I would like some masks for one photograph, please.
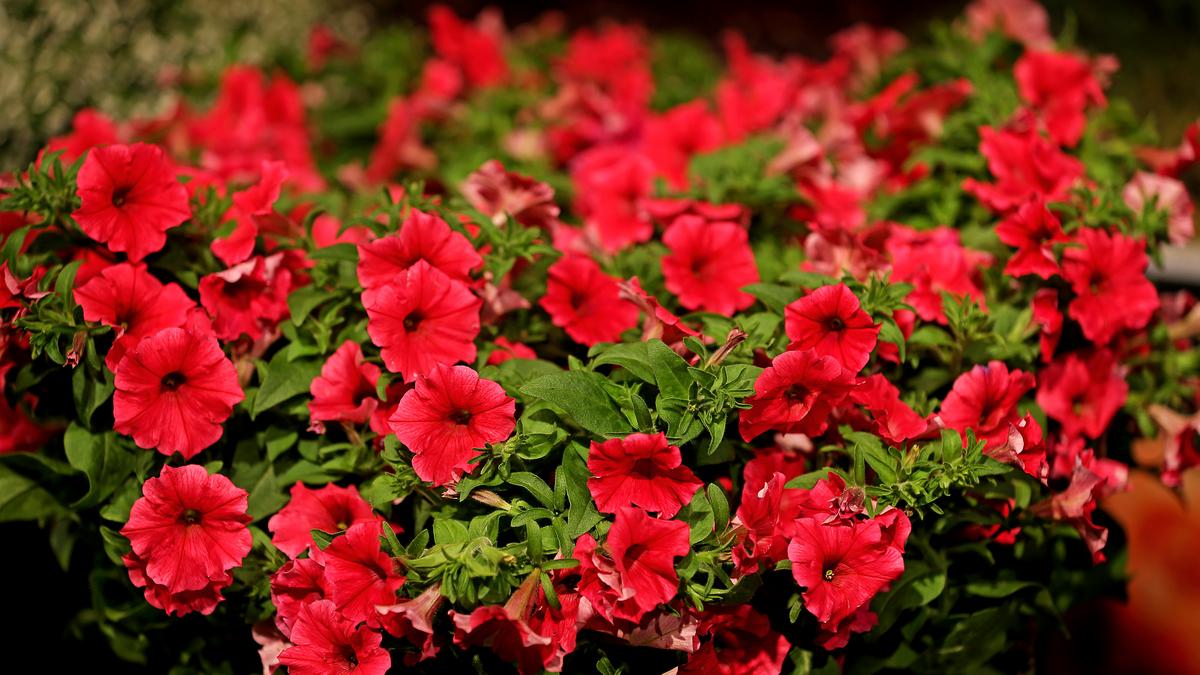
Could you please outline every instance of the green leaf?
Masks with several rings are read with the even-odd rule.
[[[96,410],[112,396],[114,389],[112,376],[107,374],[107,369],[103,380],[98,380],[90,376],[89,370],[81,364],[72,372],[72,394],[79,421],[90,427],[92,417]]]
[[[254,419],[261,413],[293,397],[309,391],[312,380],[319,375],[321,367],[320,362],[309,360],[288,361],[285,350],[276,354],[267,365],[265,377],[254,398],[250,419]]]
[[[86,494],[71,504],[72,508],[79,509],[89,508],[105,500],[118,489],[140,464],[148,464],[151,456],[145,451],[131,449],[112,432],[96,435],[73,422],[64,434],[64,448],[69,464],[86,475],[90,486]]]
[[[66,512],[65,508],[59,503],[55,497],[37,482],[10,469],[7,463],[0,463],[0,522],[27,520],[42,520],[50,516]]]
[[[887,484],[896,482],[898,475],[898,458],[888,448],[884,447],[880,438],[870,433],[851,431],[847,428],[843,430],[843,436],[852,442],[849,451],[856,458],[860,456],[875,472],[882,483]]]
[[[786,306],[800,297],[801,293],[790,287],[776,284],[762,283],[747,285],[742,289],[759,300],[772,312],[781,316],[785,314]]]
[[[296,326],[300,326],[312,311],[331,297],[330,292],[312,285],[299,288],[288,296],[287,301],[290,312],[290,320]]]
[[[692,378],[688,371],[687,362],[678,354],[660,340],[654,339],[644,343],[646,347],[648,360],[653,372],[661,396],[671,398],[688,399]]]
[[[539,477],[533,473],[525,472],[514,472],[508,476],[507,482],[516,485],[525,489],[544,506],[549,509],[555,508],[555,497],[554,493],[546,483]]]
[[[709,484],[707,488],[706,493],[708,500],[712,506],[714,522],[719,532],[729,524],[730,507],[724,492],[718,484]]]
[[[632,429],[627,419],[619,411],[603,387],[601,375],[587,371],[562,371],[540,377],[521,387],[521,394],[542,400],[561,410],[584,429],[600,436],[611,437],[630,433]]]
[[[656,383],[655,374],[648,354],[646,342],[637,342],[633,343],[619,343],[604,347],[602,352],[592,362],[592,366],[607,365],[617,365],[627,370],[636,377],[641,380],[652,384]]]

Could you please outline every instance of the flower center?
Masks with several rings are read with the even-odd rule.
[[[111,198],[113,206],[118,208],[124,205],[131,190],[130,186],[123,186],[114,190]]]
[[[186,509],[180,519],[183,524],[188,525],[198,525],[201,521],[201,513],[195,509]]]
[[[449,416],[449,420],[458,425],[467,425],[470,421],[472,417],[471,411],[461,408],[451,412]]]
[[[828,319],[827,326],[828,330],[834,332],[839,332],[845,330],[845,324],[841,318],[836,316]]]
[[[419,328],[420,324],[424,319],[424,316],[418,311],[412,311],[403,319],[403,326],[406,332],[410,333],[414,332]]]
[[[823,576],[826,581],[833,581],[835,577],[835,572],[832,568],[828,568],[823,571]]]
[[[632,475],[642,479],[649,479],[654,478],[656,466],[652,459],[648,458],[639,458],[633,465],[631,472]]]
[[[359,664],[356,653],[351,646],[347,645],[342,647],[342,656],[345,661],[352,669],[356,668]]]
[[[627,548],[625,552],[624,557],[626,564],[626,568],[630,567],[637,562],[640,557],[648,550],[645,544],[637,543]]]
[[[160,385],[163,392],[172,392],[178,390],[181,386],[187,382],[187,378],[182,372],[174,371],[167,374],[162,377]]]
[[[784,395],[790,402],[803,402],[811,393],[809,389],[802,384],[797,383],[790,386],[785,390]]]

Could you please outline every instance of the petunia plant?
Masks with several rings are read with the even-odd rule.
[[[1178,148],[1164,149],[1105,86],[1118,62],[1054,41],[1045,12],[1031,0],[979,0],[917,45],[893,30],[857,25],[832,36],[827,60],[756,54],[739,34],[724,35],[721,55],[699,41],[615,23],[567,32],[553,17],[509,31],[494,10],[468,21],[437,5],[424,28],[389,27],[354,45],[317,25],[306,55],[264,70],[244,65],[178,84],[178,106],[158,119],[116,120],[85,110],[26,167],[0,177],[0,521],[37,521],[65,574],[85,576],[92,591],[71,623],[74,634],[103,638],[117,657],[155,672],[356,672],[834,673],[1031,671],[1067,630],[1071,609],[1124,594],[1127,538],[1103,506],[1142,480],[1171,491],[1199,479],[1200,311],[1192,294],[1154,285],[1146,273],[1165,245],[1193,238],[1193,206],[1180,176],[1198,160],[1195,126]]]

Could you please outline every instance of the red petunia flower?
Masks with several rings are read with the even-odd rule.
[[[313,550],[314,558],[324,566],[324,577],[331,598],[339,612],[354,623],[365,621],[370,627],[379,627],[381,618],[375,606],[395,604],[397,598],[396,594],[407,579],[399,573],[398,562],[382,550],[380,540],[383,527],[389,526],[380,519],[359,521],[349,526],[344,535],[337,537],[323,550]],[[293,626],[293,639],[297,629]]]
[[[419,654],[405,654],[405,663],[410,666],[436,656],[441,646],[440,634],[436,632],[433,625],[437,612],[444,600],[440,590],[441,582],[435,582],[415,598],[402,601],[392,605],[376,607],[381,615],[382,627],[391,635],[407,639],[412,645],[420,649]]]
[[[420,125],[423,115],[422,105],[415,99],[397,95],[389,102],[387,116],[378,131],[379,139],[370,154],[363,178],[373,184],[383,183],[389,180],[400,170],[413,168],[430,169],[437,165],[437,156],[422,143]]]
[[[1100,349],[1085,355],[1072,353],[1053,362],[1042,371],[1036,398],[1038,403],[1048,416],[1061,424],[1065,435],[1071,437],[1082,434],[1094,439],[1103,435],[1116,412],[1126,400],[1128,387],[1119,365],[1109,351]]]
[[[356,342],[347,340],[331,355],[322,368],[320,376],[313,379],[309,389],[313,399],[309,404],[311,427],[323,428],[322,422],[337,421],[359,424],[367,422],[379,405],[376,388],[381,372],[378,366],[365,362],[361,348]]]
[[[788,556],[792,563],[792,574],[798,584],[806,589],[803,595],[805,607],[821,624],[835,626],[865,606],[873,597],[901,575],[904,569],[902,551],[884,538],[881,519],[847,521],[828,525],[817,518],[804,518],[797,522],[796,533],[789,546]]]
[[[733,222],[710,223],[696,216],[679,216],[663,234],[663,242],[671,252],[662,258],[662,268],[666,288],[677,296],[685,308],[716,312],[728,316],[753,304],[755,297],[741,290],[744,286],[759,282],[759,277],[752,250],[749,245],[746,229]]]
[[[111,252],[125,252],[130,260],[139,261],[149,254],[160,250],[166,242],[166,230],[180,225],[191,217],[187,190],[176,179],[173,166],[160,147],[141,143],[129,145],[114,145],[96,148],[90,151],[78,173],[77,182],[81,205],[72,215],[84,233],[96,241],[106,244]]]
[[[1101,85],[1094,72],[1095,66],[1083,58],[1069,53],[1045,51],[1028,51],[1016,61],[1014,75],[1022,99],[1036,111],[1052,140],[1062,146],[1075,146],[1082,136],[1086,125],[1086,109],[1090,106],[1104,107],[1106,101]]]
[[[252,520],[247,513],[247,493],[221,474],[210,474],[200,465],[187,465],[180,467],[164,466],[159,475],[146,481],[142,489],[143,495],[133,504],[129,519],[120,532],[130,541],[135,560],[126,562],[135,585],[142,577],[148,592],[175,594],[196,592],[192,599],[206,598],[214,602],[219,598],[219,590],[230,582],[228,571],[240,565],[252,546],[252,536],[246,525]],[[201,611],[208,605],[206,600],[204,605],[192,607]]]
[[[1053,288],[1043,288],[1036,291],[1031,301],[1032,313],[1031,322],[1040,328],[1039,344],[1042,361],[1048,363],[1052,360],[1060,338],[1062,330],[1063,316],[1058,307],[1058,291]]]
[[[1044,7],[1036,0],[974,0],[965,10],[968,33],[974,41],[982,41],[990,31],[997,31],[1022,44],[1028,49],[1053,49],[1054,40],[1049,31],[1049,17]]]
[[[1122,191],[1122,197],[1125,204],[1137,214],[1141,214],[1151,207],[1156,211],[1165,212],[1167,219],[1167,231],[1169,242],[1178,245],[1186,245],[1195,235],[1194,213],[1195,209],[1184,184],[1175,178],[1142,171],[1138,171]]]
[[[867,409],[872,418],[872,430],[878,435],[892,444],[899,445],[923,435],[929,427],[929,422],[900,399],[899,390],[886,379],[882,374],[876,373],[864,379],[850,394],[851,400]]]
[[[420,260],[397,276],[394,283],[363,293],[364,304],[369,318],[367,329],[373,343],[381,348],[381,356],[389,371],[403,374],[405,382],[413,382],[419,375],[428,375],[436,366],[474,360],[476,353],[475,340],[480,328],[479,312],[482,303],[464,284],[451,278],[425,261]]]
[[[192,612],[197,612],[203,615],[210,615],[224,598],[221,592],[232,583],[233,577],[227,573],[216,575],[207,585],[200,589],[172,592],[165,586],[157,583],[146,574],[146,562],[132,552],[121,557],[131,581],[135,587],[144,589],[144,597],[151,606],[164,610],[169,616],[183,616]]]
[[[1034,375],[1018,370],[1009,371],[1004,362],[992,360],[986,365],[978,365],[958,377],[942,404],[940,416],[943,423],[949,428],[959,431],[965,437],[967,429],[973,430],[977,439],[986,441],[986,448],[999,448],[1008,442],[1010,427],[1022,417],[1017,409],[1017,403],[1035,384]]]
[[[120,143],[123,135],[109,117],[92,108],[85,108],[77,111],[72,119],[72,128],[69,134],[52,138],[48,142],[39,157],[61,150],[61,161],[65,164],[72,163],[88,151],[96,147]]]
[[[439,485],[452,484],[471,468],[471,460],[479,454],[477,449],[506,440],[515,428],[515,402],[497,383],[481,378],[471,367],[438,365],[426,376],[418,379],[415,388],[406,393],[389,421],[399,440],[413,452],[413,468],[421,479]]]
[[[1005,218],[996,228],[996,234],[1002,242],[1018,249],[1005,265],[1005,273],[1014,276],[1032,274],[1047,280],[1058,273],[1059,267],[1053,246],[1070,241],[1063,231],[1059,220],[1040,199],[1035,198],[1023,205],[1014,213]]]
[[[623,577],[617,570],[613,561],[590,534],[583,534],[576,541],[572,557],[579,561],[580,579],[578,583],[578,591],[588,602],[597,615],[608,623],[626,622],[639,623],[645,614],[634,599],[635,591],[633,587],[625,583]]]
[[[1081,228],[1076,239],[1082,246],[1069,248],[1063,253],[1062,275],[1071,285],[1077,296],[1068,307],[1068,315],[1079,323],[1085,337],[1097,345],[1107,345],[1117,333],[1125,329],[1137,330],[1145,327],[1159,306],[1158,296],[1153,285],[1144,275],[1149,263],[1144,242],[1118,233],[1110,234],[1098,229]]]
[[[414,266],[419,261],[424,261],[456,281],[469,282],[471,271],[482,264],[482,259],[468,240],[462,233],[455,231],[439,216],[412,209],[402,224],[399,233],[358,245],[359,261],[357,268],[358,279],[365,289],[374,289],[396,282],[403,272]]]
[[[231,415],[233,406],[244,399],[233,364],[228,360],[215,339],[203,337],[182,328],[168,328],[144,339],[121,360],[115,374],[115,391],[113,400],[114,430],[132,437],[139,447],[157,450],[166,456],[178,452],[189,459],[218,440],[222,434],[222,423]]]
[[[598,343],[619,341],[621,332],[636,325],[638,314],[636,306],[622,299],[617,280],[605,274],[593,260],[584,256],[568,254],[549,267],[546,293],[539,303],[549,314],[554,325],[564,329],[571,339],[585,345],[592,346]]]
[[[683,337],[700,335],[697,331],[689,326],[673,313],[662,306],[655,297],[644,290],[636,276],[619,283],[620,297],[634,304],[643,313],[642,334],[642,341],[657,339],[674,348],[682,343]]]
[[[289,503],[268,520],[268,529],[272,534],[272,543],[290,557],[295,558],[314,545],[311,535],[312,530],[320,530],[331,534],[340,532],[357,523],[366,521],[371,522],[379,519],[371,507],[359,494],[355,486],[340,487],[330,483],[315,490],[309,488],[301,482],[296,482],[291,489]]]
[[[498,365],[503,362],[515,359],[533,360],[538,358],[535,351],[526,345],[518,342],[512,342],[502,336],[498,336],[494,342],[495,349],[489,355],[487,361],[487,365]]]
[[[914,287],[906,299],[922,320],[948,323],[943,308],[943,291],[961,297],[970,297],[986,309],[980,271],[991,264],[992,259],[990,255],[967,248],[962,245],[958,231],[944,226],[924,231],[918,231],[902,226],[896,225],[891,227],[885,246],[892,263],[892,281],[907,282]]]
[[[223,271],[201,277],[199,288],[200,302],[212,319],[213,332],[221,341],[234,341],[245,335],[253,342],[274,330],[280,321],[289,315],[287,296],[293,288],[293,274],[285,264],[285,253],[277,253],[267,257],[257,256]]]
[[[279,655],[279,663],[286,666],[290,675],[329,675],[333,673],[354,673],[358,675],[385,675],[391,667],[391,657],[388,651],[381,647],[382,635],[364,626],[355,627],[357,623],[344,617],[329,600],[319,600],[301,607],[291,631],[290,646]]]
[[[649,240],[653,234],[653,226],[638,207],[639,200],[652,194],[654,169],[650,158],[623,145],[611,144],[592,148],[579,155],[571,165],[571,175],[575,197],[575,209],[584,220],[585,227],[595,233],[605,252],[616,252],[632,244]]]
[[[785,328],[787,336],[792,340],[788,350],[811,349],[821,356],[832,356],[850,373],[858,373],[866,365],[875,346],[880,328],[862,309],[858,299],[846,285],[839,283],[814,290],[785,308]]]
[[[189,311],[196,306],[179,285],[173,283],[163,284],[147,271],[145,265],[122,263],[107,268],[74,291],[74,297],[83,310],[85,319],[113,327],[116,337],[106,356],[106,366],[113,371],[127,351],[137,345],[140,340],[165,328],[184,326]]]
[[[578,623],[578,594],[565,592],[559,595],[560,604],[557,608],[548,604],[540,587],[537,573],[526,579],[514,592],[504,606],[482,605],[468,615],[452,611],[450,615],[455,625],[454,642],[461,647],[476,645],[488,647],[503,660],[515,664],[520,675],[536,675],[545,671],[561,672],[563,656],[574,650]]]
[[[275,161],[263,161],[258,182],[233,194],[231,213],[236,224],[230,235],[214,239],[210,247],[214,254],[227,266],[243,262],[251,256],[261,226],[280,228],[278,221],[285,219],[274,211],[274,204],[279,198],[288,173],[284,163]]]
[[[435,51],[439,58],[456,66],[461,70],[467,82],[473,86],[485,87],[502,83],[508,76],[508,68],[501,46],[501,37],[486,24],[474,25],[461,20],[452,10],[443,5],[433,5],[428,11],[427,16],[430,26],[430,37]]]
[[[1011,211],[1036,196],[1047,202],[1065,201],[1071,188],[1084,177],[1084,168],[1081,161],[1064,153],[1053,143],[1037,134],[1036,130],[1021,132],[1010,130],[996,130],[986,126],[980,128],[980,151],[987,159],[989,169],[996,181],[990,184],[968,178],[963,183],[963,190],[974,195],[987,207],[999,213]]]
[[[547,184],[517,173],[507,171],[498,160],[489,160],[467,178],[462,188],[463,195],[472,206],[491,218],[494,225],[503,226],[508,216],[528,227],[536,227],[549,230],[559,223],[560,207],[554,202],[554,190]]]
[[[680,448],[668,444],[665,434],[634,433],[624,438],[611,439],[602,443],[591,442],[587,465],[593,476],[586,481],[599,511],[613,514],[621,507],[637,506],[648,511],[658,512],[661,518],[672,518],[704,484],[682,462]]]
[[[654,519],[641,509],[623,506],[617,510],[615,520],[607,535],[605,547],[611,556],[614,569],[621,579],[622,585],[632,591],[634,604],[644,613],[670,601],[678,591],[678,578],[673,561],[690,553],[688,524],[678,521]]]
[[[297,558],[284,564],[270,578],[270,594],[272,603],[276,608],[276,625],[285,637],[289,635],[301,608],[314,602],[328,597],[329,593],[324,574],[324,567],[313,558]]]
[[[699,650],[690,654],[686,665],[679,670],[679,674],[764,675],[781,673],[791,646],[787,639],[773,629],[768,618],[747,604],[738,604],[724,609],[711,609],[705,613],[699,633],[707,639]]]
[[[853,373],[846,370],[833,357],[817,355],[813,350],[783,352],[773,360],[772,365],[764,370],[755,382],[755,394],[745,400],[752,407],[739,413],[739,430],[744,440],[748,441],[771,429],[785,433],[801,433],[812,436],[824,432],[833,407],[845,399],[853,384]]]
[[[673,190],[684,191],[688,189],[688,166],[692,156],[718,148],[724,140],[724,132],[720,121],[710,109],[708,102],[701,98],[675,106],[660,115],[654,115],[646,121],[644,136],[645,153],[653,161],[657,173],[665,178]]]

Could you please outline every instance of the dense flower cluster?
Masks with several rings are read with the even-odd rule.
[[[710,83],[663,73],[715,59],[699,45],[662,42],[638,26],[611,23],[566,34],[554,17],[510,32],[494,10],[467,21],[441,5],[428,11],[428,57],[364,117],[332,123],[321,93],[384,57],[318,26],[298,73],[230,67],[205,106],[185,99],[166,117],[120,124],[87,110],[24,171],[1,177],[0,482],[35,496],[0,502],[2,519],[73,519],[97,541],[96,583],[127,589],[129,598],[92,618],[127,658],[140,630],[168,630],[133,595],[170,615],[209,614],[215,630],[257,642],[264,672],[375,674],[418,664],[436,671],[599,672],[766,673],[819,670],[995,671],[1036,658],[1029,637],[1099,591],[1121,537],[1101,507],[1112,496],[1121,522],[1140,523],[1124,500],[1130,485],[1195,486],[1200,474],[1200,310],[1190,294],[1161,292],[1145,275],[1160,246],[1192,238],[1194,208],[1179,175],[1197,160],[1194,133],[1175,151],[1149,147],[1104,91],[1117,61],[1055,46],[1044,11],[1031,0],[975,0],[962,20],[918,46],[891,30],[859,25],[832,36],[828,60],[756,55],[738,34],[723,37],[726,67]],[[227,660],[198,642],[198,659]]]

